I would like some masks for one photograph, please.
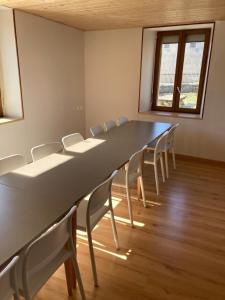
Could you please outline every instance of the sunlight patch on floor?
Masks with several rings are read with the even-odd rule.
[[[94,246],[94,249],[105,253],[113,256],[123,260],[127,260],[127,259],[130,254],[132,250],[130,248],[125,254],[121,254],[114,252],[104,249],[100,248],[101,247]],[[88,246],[88,243],[80,242],[80,244],[87,246]]]
[[[114,210],[118,205],[119,205],[122,200],[122,199],[118,197],[112,196],[112,204]]]
[[[79,232],[77,232],[78,234],[77,233],[77,238],[79,238],[81,240],[88,242],[88,238],[84,236],[79,235]],[[104,247],[106,246],[101,243],[93,239],[92,240],[93,244],[95,244],[102,247]]]
[[[116,223],[123,225],[130,225],[130,219],[125,218],[117,216],[114,216]],[[134,226],[140,227],[144,227],[145,225],[144,223],[137,221],[134,220],[133,222]],[[110,215],[105,215],[104,219],[105,218],[110,218]]]

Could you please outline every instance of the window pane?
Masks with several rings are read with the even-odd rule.
[[[185,47],[185,52],[183,70],[181,87],[179,104],[179,108],[192,109],[196,109],[197,105],[198,92],[201,68],[203,55],[204,45],[204,35],[195,35],[191,34],[193,35],[188,36],[187,41]]]
[[[171,37],[167,37],[166,36],[167,40],[163,40],[163,42],[161,50],[161,60],[159,78],[158,94],[157,101],[157,106],[168,107],[172,107],[173,103],[173,96],[174,86],[176,67],[177,56],[178,46],[178,41],[179,37],[177,36],[169,36]]]

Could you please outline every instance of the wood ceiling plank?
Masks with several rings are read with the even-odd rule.
[[[0,0],[0,5],[4,5],[9,7],[18,9],[56,21],[78,28],[85,30],[93,30],[110,29],[149,26],[170,25],[175,24],[211,21],[220,20],[225,20],[225,0],[219,0],[215,1],[207,0],[172,0],[168,1],[162,0],[153,0],[149,1],[145,0],[89,0],[85,1],[81,0],[31,0],[27,1],[21,0]]]

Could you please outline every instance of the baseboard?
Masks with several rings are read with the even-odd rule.
[[[184,160],[190,161],[194,161],[203,163],[216,165],[220,166],[224,166],[225,168],[225,161],[221,161],[209,159],[197,157],[196,156],[192,156],[180,154],[176,154],[176,157]]]

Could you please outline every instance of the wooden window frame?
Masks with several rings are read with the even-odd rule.
[[[210,44],[211,28],[204,28],[202,29],[191,29],[183,30],[165,31],[161,31],[157,32],[157,37],[155,55],[155,62],[153,88],[153,94],[152,111],[163,111],[170,112],[183,113],[200,114],[203,101],[204,92],[204,88],[207,78],[207,63],[208,61]],[[186,39],[187,35],[194,33],[201,33],[205,34],[205,40],[200,74],[198,91],[197,104],[195,109],[187,108],[179,108],[179,95],[178,88],[181,89],[184,59],[185,51]],[[174,85],[172,107],[157,106],[157,102],[159,82],[161,55],[162,38],[169,35],[179,35],[178,47]]]

